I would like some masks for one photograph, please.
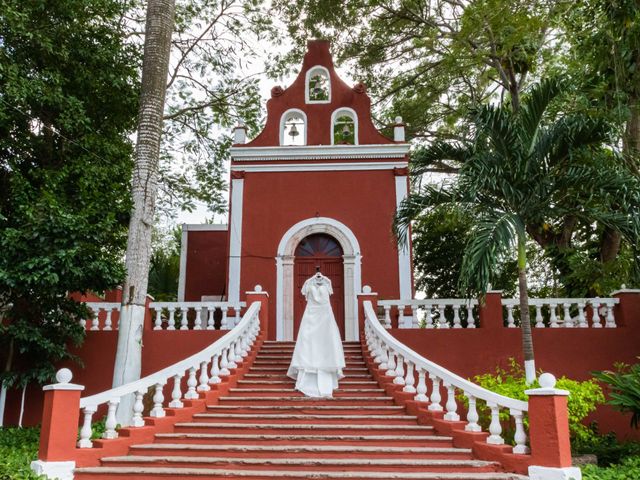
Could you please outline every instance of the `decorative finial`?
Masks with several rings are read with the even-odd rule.
[[[555,388],[556,384],[556,379],[554,375],[550,373],[543,373],[539,378],[539,383],[541,387],[547,389],[551,389]]]
[[[73,377],[73,375],[70,369],[66,368],[61,368],[56,374],[56,381],[59,383],[66,384],[70,383]]]

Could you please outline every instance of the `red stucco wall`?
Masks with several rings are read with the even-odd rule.
[[[227,262],[228,250],[228,231],[208,231],[188,230],[185,287],[185,301],[200,301],[203,295],[226,295]]]

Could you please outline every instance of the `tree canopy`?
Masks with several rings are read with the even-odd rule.
[[[128,4],[118,0],[61,0],[38,2],[3,0],[0,10],[0,256],[0,309],[4,318],[0,326],[0,349],[3,365],[2,379],[6,385],[48,381],[53,375],[53,362],[69,357],[67,341],[80,342],[85,334],[78,321],[87,317],[86,307],[68,298],[69,292],[93,290],[98,292],[118,285],[123,277],[122,257],[130,206],[129,182],[132,164],[132,147],[129,137],[136,123],[139,55],[137,49],[124,43],[123,13]]]

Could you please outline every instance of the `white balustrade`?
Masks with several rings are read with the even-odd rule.
[[[466,424],[464,429],[469,432],[481,432],[477,402],[482,401],[491,412],[491,421],[486,442],[497,445],[504,444],[500,419],[500,411],[507,411],[514,420],[515,430],[513,454],[528,454],[524,417],[528,410],[528,403],[523,401],[503,396],[479,386],[426,359],[391,336],[377,318],[370,301],[364,301],[365,321],[365,339],[374,360],[380,368],[383,363],[383,358],[387,358],[386,374],[394,377],[394,383],[404,384],[403,392],[416,392],[414,399],[421,402],[428,402],[428,409],[435,412],[444,411],[444,420],[454,422],[460,421],[461,415],[456,397],[456,393],[461,393],[467,400]],[[431,391],[428,397],[427,374],[431,384]],[[447,394],[443,404],[441,388]],[[418,380],[415,388],[414,369],[417,374]],[[458,325],[453,312],[453,326]],[[404,365],[406,365],[406,374],[404,378],[398,374],[404,374]]]
[[[109,302],[88,302],[86,304],[90,311],[90,331],[100,331],[98,330],[108,331],[113,330],[113,320],[112,316],[114,311],[119,312],[121,307],[121,303]],[[87,320],[83,319],[79,322],[85,328],[88,323]],[[104,320],[101,325],[100,319],[102,316]]]
[[[133,394],[135,398],[132,408],[131,427],[142,427],[145,423],[142,415],[144,408],[143,401],[144,395],[149,389],[153,389],[153,406],[149,416],[159,418],[166,416],[165,408],[183,408],[183,399],[201,398],[198,392],[210,390],[210,386],[221,382],[221,376],[230,375],[230,359],[238,358],[242,360],[256,340],[260,329],[259,313],[261,303],[255,302],[249,306],[235,327],[208,347],[193,355],[164,369],[143,378],[98,394],[85,397],[80,399],[80,408],[83,415],[83,421],[77,448],[92,448],[91,438],[93,416],[100,405],[107,405],[104,439],[118,438],[116,412],[122,398]],[[164,316],[159,324],[168,330],[175,325],[171,322],[172,314],[177,309],[183,313],[182,320],[186,319],[185,310],[192,308],[206,309],[209,313],[214,308],[228,308],[228,305],[215,302],[199,302],[195,305],[157,303],[155,322],[154,326],[158,326],[158,312],[163,312]],[[168,381],[172,381],[171,399],[166,407],[163,390]],[[187,376],[187,392],[182,396],[181,382]],[[195,315],[194,330],[197,325],[197,314]],[[242,306],[236,305],[236,315]]]
[[[591,328],[602,328],[602,319],[605,319],[605,328],[615,328],[614,306],[620,302],[618,298],[597,298],[529,298],[529,307],[535,309],[535,328],[545,328],[545,316],[550,328],[589,328],[585,309],[590,306],[591,314]],[[507,312],[507,326],[515,326],[512,311],[520,309],[519,298],[504,298],[501,302]]]
[[[398,328],[437,328],[446,329],[451,327],[456,328],[476,328],[475,322],[474,307],[478,305],[478,300],[454,299],[436,299],[431,298],[418,300],[382,300],[377,303],[384,309],[384,314],[380,321],[386,328],[391,328],[392,311],[396,313],[399,319]],[[411,317],[404,317],[405,308],[410,308],[412,313]]]
[[[217,311],[221,313],[220,330],[225,330],[233,328],[240,320],[241,309],[247,306],[245,302],[235,303],[202,301],[204,302],[151,302],[149,306],[155,312],[154,321],[154,330],[176,330],[176,311],[179,312],[180,319],[179,330],[216,330],[215,319]],[[235,317],[229,318],[228,313],[229,309],[233,309]]]

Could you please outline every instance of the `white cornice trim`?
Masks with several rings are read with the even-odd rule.
[[[253,147],[231,147],[230,152],[232,161],[257,161],[290,160],[316,160],[339,159],[367,159],[404,158],[408,154],[410,146],[407,142],[402,144],[345,145],[285,146]]]
[[[228,231],[228,224],[183,224],[183,230],[188,231]]]
[[[391,170],[395,168],[406,168],[409,164],[406,161],[402,162],[364,162],[342,163],[308,163],[274,164],[258,164],[236,165],[231,166],[231,171],[262,172],[278,172],[297,171],[301,172],[316,171],[343,171],[366,170]]]

